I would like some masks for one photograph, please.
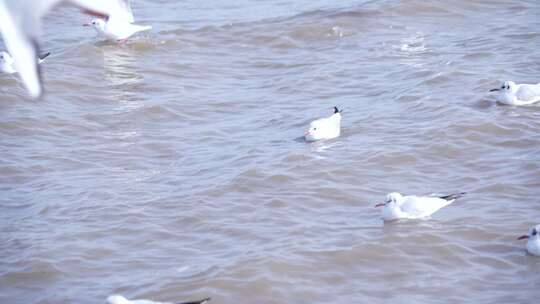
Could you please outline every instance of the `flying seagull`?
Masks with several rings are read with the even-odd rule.
[[[97,31],[98,35],[103,36],[109,40],[116,41],[123,43],[127,41],[128,38],[138,32],[149,30],[153,27],[134,24],[134,18],[131,7],[131,0],[126,0],[124,3],[124,13],[111,15],[107,19],[100,18],[94,19],[90,22],[83,25],[86,26],[92,26]]]
[[[78,7],[88,14],[100,17],[104,17],[116,14],[122,14],[126,9],[124,2],[126,0],[0,0],[0,30],[6,47],[8,51],[13,57],[15,70],[18,72],[31,97],[36,98],[40,97],[43,93],[42,82],[38,61],[39,53],[38,38],[40,34],[41,26],[41,19],[49,11],[59,6],[60,4],[69,3]]]

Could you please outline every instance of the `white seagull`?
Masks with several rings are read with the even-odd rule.
[[[527,235],[523,235],[518,238],[519,240],[524,239],[528,239],[526,247],[527,252],[532,255],[536,256],[540,256],[540,225],[536,225],[530,229]]]
[[[41,27],[41,18],[50,10],[58,6],[59,4],[67,2],[79,7],[89,14],[97,16],[108,16],[114,14],[121,14],[124,9],[119,2],[125,0],[0,0],[0,30],[6,47],[8,51],[13,57],[15,69],[19,74],[31,97],[36,98],[41,96],[43,92],[40,71],[37,58],[39,54],[38,45],[38,38]]]
[[[111,15],[106,19],[97,18],[88,23],[84,24],[84,26],[92,26],[97,31],[98,35],[101,35],[109,40],[124,43],[128,40],[127,39],[136,33],[143,31],[150,30],[152,26],[143,26],[134,24],[134,18],[131,7],[131,0],[126,0],[123,4],[125,8],[122,13]]]
[[[121,295],[112,295],[107,298],[107,302],[110,304],[204,304],[208,302],[212,298],[207,298],[200,300],[196,301],[184,302],[159,302],[148,300],[140,299],[142,300],[129,300],[124,297]]]
[[[331,116],[324,118],[318,119],[311,122],[308,131],[306,131],[304,137],[306,141],[311,142],[320,140],[329,139],[335,138],[340,136],[341,120],[341,110],[334,106],[334,112]]]
[[[0,53],[0,73],[11,74],[13,74],[17,72],[14,65],[14,60],[9,53],[3,51],[1,52]],[[44,60],[47,57],[52,53],[48,52],[44,54],[43,54],[38,57],[38,63],[41,64]]]
[[[540,84],[517,84],[512,81],[505,81],[500,88],[495,88],[490,90],[490,92],[498,92],[497,99],[500,103],[510,105],[528,105],[540,101]]]
[[[437,197],[438,196],[404,196],[397,192],[393,192],[388,194],[384,203],[380,203],[374,206],[377,207],[384,207],[382,211],[382,217],[384,221],[390,221],[400,219],[416,219],[428,217],[440,209],[454,202],[458,198],[464,195],[465,193],[460,193]]]

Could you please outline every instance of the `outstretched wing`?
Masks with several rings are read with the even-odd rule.
[[[40,70],[37,64],[38,52],[37,47],[36,32],[39,28],[39,21],[44,12],[40,10],[45,7],[44,2],[36,6],[35,10],[32,10],[31,1],[27,0],[19,1],[0,1],[0,31],[3,37],[5,45],[8,51],[12,56],[15,68],[19,74],[25,86],[33,98],[39,97],[42,93]]]
[[[124,3],[125,10],[128,17],[128,21],[131,23],[135,22],[134,21],[134,18],[131,6],[131,0],[130,0],[121,1]]]
[[[51,9],[63,1],[61,0],[0,0],[0,29],[6,48],[11,55],[14,61],[14,65],[31,97],[36,98],[41,96],[43,91],[42,86],[42,81],[38,64],[38,57],[39,53],[37,37],[39,37],[41,18]],[[129,15],[126,8],[115,2],[124,0],[69,0],[74,4],[89,11],[102,14],[107,16],[124,14]]]
[[[116,3],[114,4],[118,6],[118,13],[110,15],[110,18],[115,20],[113,21],[119,21],[123,22],[134,23],[134,18],[131,7],[131,1],[129,0],[111,0],[109,1]]]
[[[80,8],[85,10],[90,13],[101,15],[106,17],[114,15],[120,16],[124,15],[133,17],[131,13],[131,9],[129,4],[124,3],[128,0],[64,0],[72,3]]]

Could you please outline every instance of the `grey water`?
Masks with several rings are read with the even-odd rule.
[[[116,292],[129,297],[173,302],[210,296],[213,303],[534,303],[540,296],[540,259],[527,255],[518,237],[540,221],[540,106],[515,107],[498,105],[488,91],[507,79],[526,84],[540,82],[540,3],[536,1],[457,0],[453,1],[355,1],[304,0],[286,1],[139,0],[132,5],[137,23],[154,27],[123,45],[98,41],[93,30],[80,26],[90,19],[73,8],[60,8],[46,16],[40,41],[42,49],[53,53],[42,65],[46,94],[42,100],[29,100],[17,76],[0,75],[0,303],[104,303],[107,296]],[[465,192],[469,193],[427,220],[383,223],[375,206],[391,191],[413,194]],[[310,144],[300,139],[312,119],[329,115],[334,105],[344,108],[341,138]]]

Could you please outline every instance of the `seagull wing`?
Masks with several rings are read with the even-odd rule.
[[[131,7],[131,1],[129,0],[111,0],[114,4],[118,6],[118,8],[119,12],[115,14],[110,15],[110,18],[115,20],[113,21],[118,21],[130,23],[134,23],[134,18]]]
[[[423,205],[419,198],[415,196],[404,196],[403,201],[399,206],[402,212],[406,213],[410,218],[415,218],[422,217],[425,212]]]
[[[332,116],[324,118],[322,118],[318,120],[320,125],[325,128],[328,129],[334,129],[339,126],[340,122],[340,120],[336,117],[333,114]]]
[[[42,86],[42,81],[37,59],[39,54],[37,39],[39,35],[41,19],[50,9],[59,4],[63,0],[0,0],[0,30],[6,47],[8,51],[12,56],[14,61],[14,65],[31,97],[36,98],[41,96],[43,91]],[[115,14],[128,14],[126,7],[114,3],[121,0],[71,0],[72,3],[87,10],[109,16]]]
[[[148,300],[140,299],[142,300],[131,300],[130,303],[135,304],[170,304],[172,303],[167,303],[159,302]]]
[[[40,18],[53,3],[44,1],[34,7],[31,0],[22,0],[20,1],[0,1],[0,31],[4,40],[5,45],[8,51],[12,56],[15,68],[19,74],[25,86],[33,98],[39,97],[42,93],[40,70],[38,64],[37,33],[39,26]]]
[[[134,304],[174,304],[170,302],[159,302],[148,300],[132,300],[131,303]],[[197,301],[183,302],[177,304],[203,304],[207,303],[210,299],[211,298],[207,298],[200,300]]]
[[[529,102],[535,102],[540,100],[540,85],[521,84],[523,85],[520,85],[516,93],[516,98],[517,96],[518,100]]]
[[[209,297],[207,298],[195,301],[186,302],[176,303],[179,304],[205,304],[212,299]]]
[[[125,5],[125,9],[127,12],[128,20],[131,24],[132,23],[134,22],[134,18],[131,6],[131,0],[124,0],[126,1],[122,1]]]
[[[421,197],[413,196],[409,196],[404,198],[404,202],[400,205],[401,211],[408,213],[412,217],[417,218],[429,216],[434,213],[438,210],[447,205],[453,202],[453,200],[448,201],[437,197],[429,197],[425,196]]]
[[[131,0],[66,0],[72,3],[81,8],[95,15],[102,15],[106,17],[115,16],[126,20],[129,22],[133,22],[133,14],[131,11]]]
[[[46,53],[39,55],[38,59],[38,63],[41,64],[45,59],[46,58],[52,53],[50,52],[46,52]]]

